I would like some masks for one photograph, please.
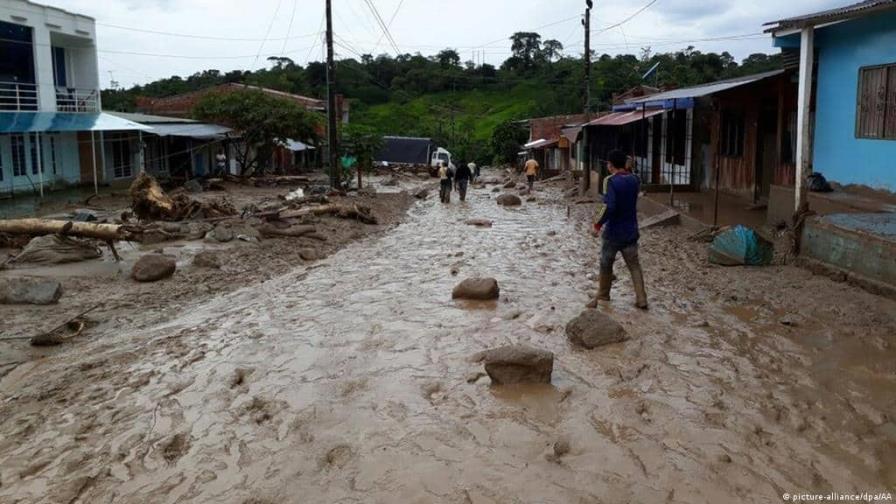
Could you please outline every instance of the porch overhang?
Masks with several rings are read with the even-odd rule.
[[[163,137],[170,136],[194,138],[204,140],[217,140],[226,138],[228,133],[232,131],[230,128],[213,124],[203,123],[185,123],[181,124],[152,124],[147,133]]]
[[[664,109],[642,109],[627,111],[616,112],[605,115],[588,123],[587,126],[621,126],[629,124],[663,113]]]
[[[60,132],[93,131],[151,131],[151,127],[105,113],[75,113],[53,112],[11,112],[7,113],[0,113],[0,133]]]

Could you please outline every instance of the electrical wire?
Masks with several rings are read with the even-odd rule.
[[[285,54],[287,42],[288,42],[291,31],[293,25],[296,9],[296,5],[298,0],[293,0],[292,8],[286,36],[283,41],[283,44],[280,52]]]
[[[620,21],[605,27],[596,32],[592,32],[594,35],[599,34],[620,26],[626,23],[634,18],[656,3],[659,0],[650,0],[650,1],[632,14]]]
[[[371,0],[364,0],[384,34],[387,39],[397,55],[402,54],[399,48],[391,34],[388,27],[383,20],[378,11],[376,7]]]
[[[387,27],[391,29],[393,23],[405,0],[400,0],[400,1],[389,20]],[[377,41],[372,52],[375,53],[379,46],[382,41],[383,35],[381,35]]]
[[[262,40],[254,60],[250,68],[254,68],[261,53],[266,43],[271,30],[279,12],[282,2],[282,0],[277,0],[277,4],[273,15]]]

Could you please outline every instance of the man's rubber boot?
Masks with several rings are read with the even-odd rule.
[[[597,296],[585,306],[588,308],[597,308],[599,301],[610,301],[610,292],[614,276],[611,269],[606,271],[601,270],[599,276],[599,284]]]
[[[643,272],[639,263],[629,265],[629,268],[636,297],[636,307],[640,309],[648,309],[647,297],[644,283]]]

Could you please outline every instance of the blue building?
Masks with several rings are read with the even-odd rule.
[[[856,184],[896,192],[896,0],[869,0],[853,5],[781,20],[769,24],[776,46],[793,53],[799,52],[796,201],[797,206],[805,199],[804,177],[815,171],[840,184]]]

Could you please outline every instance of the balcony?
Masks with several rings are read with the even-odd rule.
[[[100,112],[99,95],[99,91],[95,89],[85,89],[65,87],[56,87],[56,110],[60,112]]]
[[[37,85],[32,83],[8,82],[0,81],[0,111],[38,111],[38,92]]]

